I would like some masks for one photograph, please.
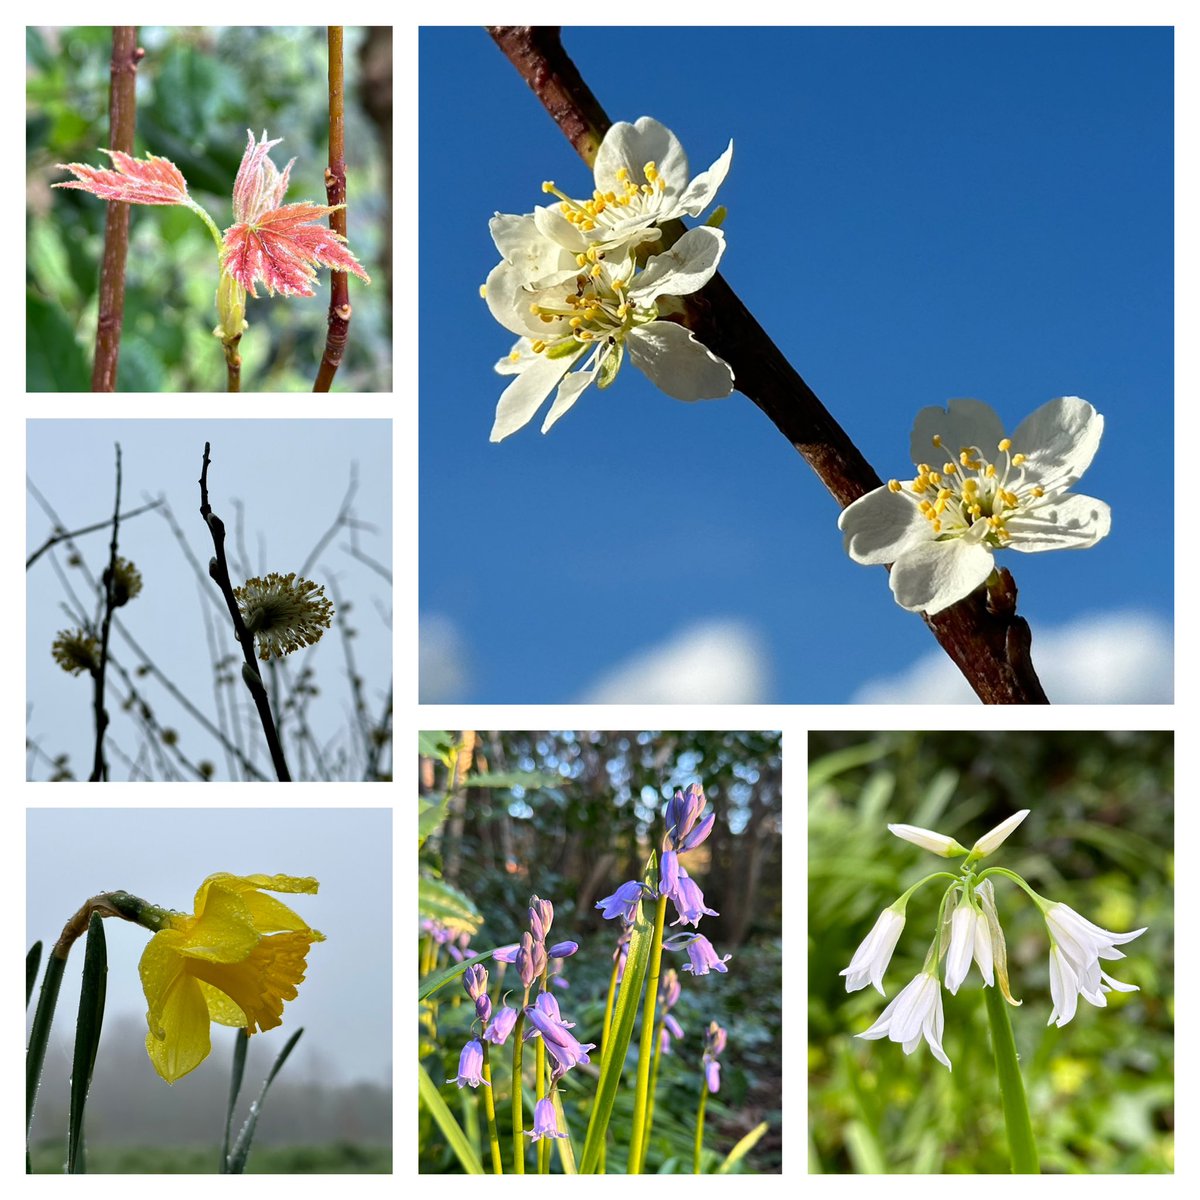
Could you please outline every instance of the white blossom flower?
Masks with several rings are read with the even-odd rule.
[[[686,216],[696,217],[708,207],[728,172],[733,151],[733,142],[708,170],[689,180],[688,160],[681,144],[672,132],[653,118],[642,116],[635,123],[619,122],[611,126],[600,145],[594,164],[595,189],[587,200],[573,199],[550,181],[543,184],[543,191],[557,196],[560,204],[535,212],[538,227],[549,239],[573,252],[631,246],[658,240],[661,223]]]
[[[886,995],[881,983],[883,975],[889,963],[905,924],[905,914],[889,907],[881,913],[871,931],[856,950],[848,967],[839,973],[846,977],[846,992],[852,992],[865,988],[869,982],[882,995]]]
[[[1020,810],[995,827],[976,841],[970,852],[970,859],[974,860],[988,856],[996,850],[1024,820],[1029,814],[1030,810]]]
[[[1023,421],[1009,439],[994,410],[977,400],[951,400],[947,409],[926,407],[916,417],[911,442],[917,477],[903,483],[895,479],[851,503],[838,518],[848,555],[856,562],[868,565],[891,564],[890,585],[897,602],[907,610],[936,614],[971,593],[990,576],[996,550],[1010,549],[1027,553],[1091,547],[1110,531],[1111,515],[1107,503],[1068,491],[1094,458],[1103,430],[1103,419],[1090,404],[1076,396],[1053,399]]]
[[[886,1036],[892,1041],[902,1044],[905,1054],[911,1054],[924,1036],[934,1056],[951,1070],[951,1064],[942,1047],[943,1017],[940,984],[935,972],[922,971],[896,996],[870,1028],[856,1036],[866,1039],[878,1039]]]
[[[896,836],[917,845],[943,857],[954,857],[968,852],[955,839],[928,829],[905,824],[888,824],[888,830]]]
[[[712,279],[725,247],[721,231],[702,227],[687,231],[672,248],[651,258],[641,270],[631,250],[611,255],[592,247],[579,253],[568,278],[562,279],[555,253],[530,238],[514,262],[507,257],[489,275],[484,292],[491,313],[502,325],[522,338],[496,370],[515,376],[500,398],[490,440],[499,441],[526,425],[554,389],[558,392],[541,428],[544,433],[563,416],[592,382],[605,389],[615,379],[625,355],[665,393],[686,401],[727,396],[734,385],[730,367],[698,342],[685,326],[659,318],[670,309],[670,298],[692,294]],[[537,278],[544,286],[533,286],[529,280]]]
[[[1044,914],[1051,941],[1049,964],[1053,1009],[1047,1024],[1066,1025],[1076,1013],[1078,996],[1082,995],[1093,1006],[1106,1007],[1106,994],[1110,991],[1129,992],[1139,990],[1136,986],[1117,981],[1100,968],[1099,960],[1118,960],[1126,956],[1115,947],[1133,940],[1146,931],[1146,927],[1124,934],[1108,931],[1088,921],[1064,903],[1052,903],[1045,908]]]
[[[987,916],[964,900],[954,911],[951,919],[950,938],[945,967],[945,986],[950,993],[956,995],[969,970],[973,957],[987,986],[994,986],[992,937]]]

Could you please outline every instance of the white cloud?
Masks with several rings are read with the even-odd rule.
[[[469,683],[469,664],[465,640],[458,628],[450,618],[440,614],[423,614],[419,620],[419,703],[448,703],[462,700]]]
[[[1059,628],[1033,629],[1032,660],[1049,698],[1055,703],[1171,703],[1173,699],[1173,637],[1170,623],[1158,615],[1127,611],[1091,614]],[[852,697],[855,703],[898,704],[918,702],[971,703],[977,699],[955,665],[939,650],[934,650],[897,675],[868,681]]]
[[[583,703],[699,703],[722,704],[762,703],[768,700],[769,660],[761,638],[748,624],[734,619],[714,619],[687,626],[664,642],[647,647],[602,674],[580,698]]]

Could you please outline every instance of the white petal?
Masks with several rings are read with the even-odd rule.
[[[566,280],[579,271],[573,254],[548,236],[539,228],[536,215],[521,215],[496,213],[489,224],[494,243],[505,261],[514,267],[522,284],[543,287]],[[574,228],[557,214],[568,229]]]
[[[983,857],[992,853],[1001,845],[1029,814],[1030,810],[1020,810],[979,838],[972,848],[971,854],[976,857]]]
[[[994,986],[994,951],[989,921],[983,912],[975,914],[973,957],[987,986]]]
[[[866,565],[879,565],[893,562],[908,550],[929,540],[931,535],[931,526],[918,509],[915,499],[907,493],[894,493],[884,485],[852,502],[839,516],[838,527],[843,533],[845,550],[855,562]]]
[[[525,336],[547,338],[568,327],[565,319],[549,323],[543,322],[530,310],[533,304],[550,300],[546,293],[529,290],[525,287],[521,270],[506,261],[502,261],[488,275],[485,286],[485,300],[494,319],[511,332]]]
[[[955,910],[951,919],[951,932],[945,967],[945,986],[952,995],[956,995],[970,967],[974,942],[974,913],[967,902],[963,901]]]
[[[909,548],[895,561],[890,576],[891,589],[898,603],[905,609],[935,614],[967,596],[986,580],[994,565],[991,549],[962,537],[946,541],[928,542]]]
[[[504,375],[515,375],[523,373],[530,366],[541,357],[533,352],[531,339],[522,336],[514,345],[509,354],[505,356],[496,363],[494,369],[498,373]]]
[[[1013,451],[1026,454],[1029,477],[1038,477],[1057,487],[1067,487],[1084,473],[1098,449],[1103,431],[1104,419],[1091,404],[1077,397],[1069,396],[1051,400],[1022,421],[1012,436]]]
[[[499,442],[526,425],[578,356],[550,360],[544,356],[513,379],[500,397],[490,438],[490,442]]]
[[[1005,436],[1003,425],[994,410],[988,404],[972,399],[951,399],[946,410],[935,406],[922,409],[916,416],[910,442],[913,464],[928,463],[936,467],[942,462],[956,460],[963,447],[977,447],[990,462],[993,458],[998,444]],[[940,448],[933,445],[934,435],[940,435],[942,444]]]
[[[640,185],[645,181],[644,166],[651,161],[669,186],[678,191],[685,187],[688,179],[688,162],[681,144],[672,132],[656,120],[643,115],[633,124],[619,121],[610,127],[599,148],[594,165],[595,184],[601,192],[623,191],[623,185],[616,175],[621,166],[628,171],[630,180]]]
[[[922,1027],[922,1031],[936,1059],[952,1071],[952,1065],[942,1046],[943,1022],[943,1012],[940,993],[935,991],[933,1004]]]
[[[571,223],[557,205],[536,207],[533,216],[534,222],[539,232],[547,239],[574,255],[586,251],[589,243],[577,225]],[[578,264],[572,260],[571,265],[578,272]]]
[[[571,408],[582,393],[593,381],[597,373],[595,369],[589,370],[582,369],[567,376],[562,381],[554,402],[545,419],[541,429],[543,435]]]
[[[1106,972],[1100,971],[1101,977],[1107,987],[1112,990],[1125,993],[1131,992],[1140,990],[1137,985],[1127,984],[1117,980],[1110,976]]]
[[[734,380],[729,366],[697,341],[689,330],[673,322],[655,321],[631,330],[626,339],[626,347],[632,362],[660,389],[674,398],[686,401],[723,397],[732,393]]]
[[[698,175],[692,180],[679,200],[677,207],[690,216],[697,216],[707,208],[728,173],[732,158],[733,144],[731,139],[726,150],[712,165],[708,170]]]
[[[704,286],[713,276],[724,251],[724,236],[720,230],[703,226],[688,231],[668,250],[651,258],[628,291],[629,296],[640,306],[649,306],[661,295],[681,296],[690,295]]]
[[[1006,525],[1011,538],[1005,547],[1027,553],[1058,549],[1090,548],[1108,534],[1111,527],[1111,509],[1105,502],[1081,495],[1068,493],[1061,495],[1009,520]]]
[[[906,824],[888,824],[888,830],[894,835],[944,857],[951,857],[965,852],[964,848],[953,838],[931,830]]]

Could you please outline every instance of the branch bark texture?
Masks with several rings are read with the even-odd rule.
[[[101,271],[98,321],[91,387],[92,392],[113,392],[116,386],[123,312],[130,206],[123,202],[111,202],[106,207],[105,244]],[[114,26],[110,89],[110,149],[132,154],[136,119],[136,70],[145,51],[137,48],[137,26]]]
[[[748,397],[799,452],[842,508],[883,484],[881,479],[825,406],[791,364],[719,273],[698,293],[687,299],[686,323],[702,343],[733,367],[736,388]],[[923,617],[936,638],[984,703],[1049,703],[1030,660],[1030,627],[1016,612],[1016,587],[1009,572],[1001,570],[989,585],[933,617]],[[611,121],[563,48],[558,27],[489,27],[488,31],[586,163],[591,165]],[[685,227],[676,221],[662,226],[665,243],[676,241]]]

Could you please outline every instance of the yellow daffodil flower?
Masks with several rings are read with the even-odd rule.
[[[147,1049],[154,1068],[170,1084],[196,1068],[210,1054],[210,1021],[247,1030],[251,1033],[280,1026],[283,1002],[295,998],[297,986],[304,978],[308,948],[325,937],[307,925],[295,912],[265,892],[316,894],[319,885],[316,879],[259,875],[242,877],[221,873],[207,877],[196,893],[194,915],[166,913],[163,926],[149,942],[138,966],[148,1005]]]

